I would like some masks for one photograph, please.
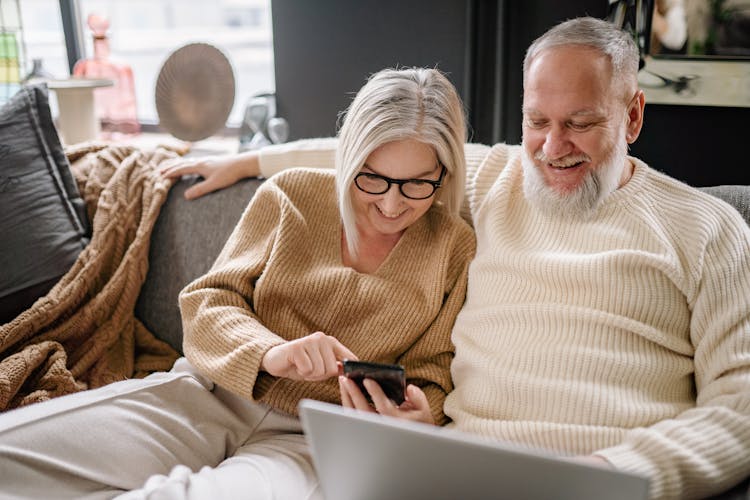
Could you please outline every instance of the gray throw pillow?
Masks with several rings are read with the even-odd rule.
[[[0,324],[8,322],[48,292],[59,278],[70,268],[88,241],[89,227],[85,207],[58,136],[50,113],[46,85],[25,86],[0,109],[0,270]]]

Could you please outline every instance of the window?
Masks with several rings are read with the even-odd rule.
[[[20,2],[21,16],[23,23],[26,52],[26,61],[24,74],[28,74],[32,68],[32,60],[40,59],[44,70],[57,78],[65,78],[69,75],[63,28],[58,0],[24,0]]]
[[[43,59],[44,67],[54,70],[54,74],[67,75],[67,65],[59,5],[58,0],[0,0],[0,23],[3,35],[0,59],[0,80],[2,84],[0,100],[5,101],[19,89],[18,83],[32,71],[33,60],[39,58]],[[9,60],[10,55],[16,58],[16,63]]]
[[[234,106],[228,120],[228,126],[240,126],[245,103],[256,93],[274,91],[273,55],[270,12],[270,0],[219,0],[208,2],[204,0],[78,0],[78,19],[85,57],[93,56],[92,36],[86,22],[89,14],[94,13],[106,16],[110,22],[109,35],[111,57],[131,65],[134,74],[139,120],[143,123],[158,123],[158,118],[154,101],[154,91],[160,68],[170,54],[187,43],[204,42],[215,46],[223,51],[233,66],[236,85]],[[58,78],[66,78],[69,74],[58,0],[22,0],[22,12],[29,64],[32,58],[42,58],[45,69]]]

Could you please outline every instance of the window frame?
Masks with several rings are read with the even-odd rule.
[[[86,56],[83,25],[81,21],[81,12],[79,0],[58,0],[62,19],[62,26],[69,72],[72,76],[75,63]],[[164,132],[160,126],[158,120],[146,119],[139,117],[138,119],[142,132]],[[242,119],[240,122],[226,123],[224,127],[215,133],[218,136],[236,136],[242,125]],[[272,73],[276,69],[272,67]]]

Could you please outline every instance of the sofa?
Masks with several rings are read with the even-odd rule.
[[[172,187],[157,219],[151,238],[148,274],[140,293],[136,307],[136,315],[150,330],[177,350],[181,351],[182,336],[181,323],[177,299],[179,291],[192,280],[205,273],[209,269],[255,191],[261,183],[262,179],[246,179],[228,188],[191,201],[184,200],[184,191],[198,181],[196,176],[188,176],[183,178]],[[734,205],[750,225],[750,186],[713,186],[700,188]]]
[[[256,190],[262,183],[262,179],[246,179],[228,188],[192,201],[184,200],[184,191],[199,180],[194,176],[187,176],[175,183],[168,192],[154,224],[148,252],[148,270],[135,304],[135,316],[152,332],[179,352],[182,352],[182,329],[177,297],[181,289],[194,279],[208,271]],[[44,93],[33,89],[24,102],[19,102],[15,118],[0,117],[0,137],[4,133],[3,125],[10,122],[12,135],[34,134],[35,140],[22,146],[27,150],[37,147],[43,152],[34,161],[40,161],[39,175],[52,180],[49,189],[63,213],[53,223],[58,227],[75,219],[77,214],[82,217],[82,222],[71,225],[73,251],[80,251],[80,246],[86,246],[87,222],[81,211],[83,204],[66,169],[61,146],[54,135]],[[750,186],[713,186],[700,188],[734,205],[750,225]],[[11,167],[2,163],[4,152],[6,160],[10,154],[0,146],[0,192],[14,187],[12,179],[21,178],[21,174],[5,175]],[[730,499],[749,498],[748,481],[717,498]],[[19,123],[31,123],[29,131],[19,128]],[[10,260],[11,254],[4,247],[2,258]],[[59,269],[44,277],[46,284]],[[22,236],[29,237],[28,231],[24,230]],[[63,268],[72,264],[64,261]],[[30,207],[24,207],[24,212],[29,212]],[[19,116],[32,118],[20,120]]]

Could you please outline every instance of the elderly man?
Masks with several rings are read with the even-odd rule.
[[[721,491],[750,473],[750,231],[737,213],[719,201],[659,173],[627,154],[627,146],[637,139],[643,122],[644,96],[637,86],[638,53],[630,37],[601,20],[577,19],[555,27],[531,45],[524,62],[523,147],[494,146],[471,179],[469,204],[480,247],[471,269],[467,301],[455,324],[453,337],[457,350],[452,369],[455,389],[446,402],[446,412],[460,429],[546,448],[566,454],[593,454],[615,467],[649,476],[654,497],[693,497]]]
[[[638,51],[630,36],[605,21],[582,17],[558,25],[531,44],[524,62],[523,145],[466,146],[468,166],[466,217],[475,227],[479,248],[470,270],[467,300],[452,331],[456,354],[452,367],[455,388],[446,401],[445,411],[460,430],[546,449],[650,477],[653,498],[700,497],[723,491],[750,473],[750,230],[737,212],[724,203],[656,171],[626,153],[641,131],[645,101],[637,82]],[[187,194],[191,198],[231,183],[240,176],[269,175],[281,168],[297,165],[333,166],[334,141],[312,139],[236,157],[178,165],[166,174],[202,173],[207,179]]]

